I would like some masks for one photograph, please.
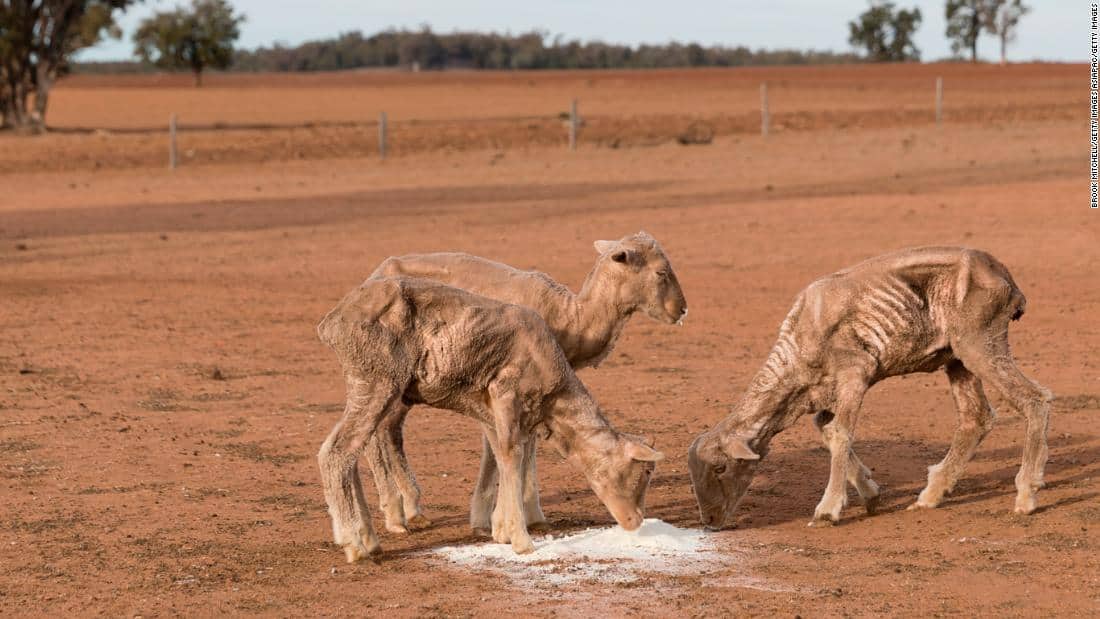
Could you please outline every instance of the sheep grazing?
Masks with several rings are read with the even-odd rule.
[[[639,311],[662,323],[679,323],[687,313],[685,298],[669,261],[659,243],[644,231],[615,241],[595,241],[598,258],[577,295],[542,272],[518,270],[507,265],[463,253],[441,253],[388,258],[377,269],[371,278],[402,276],[437,281],[507,303],[530,307],[543,317],[573,369],[597,366],[610,352],[630,316]],[[367,459],[374,475],[388,531],[400,533],[429,524],[420,509],[419,490],[404,454],[402,430],[408,407],[388,417],[384,428],[367,449]],[[497,489],[496,461],[485,438],[480,473],[471,504],[470,523],[475,533],[488,533]],[[534,456],[535,443],[530,442],[524,499],[528,525],[534,529],[547,527],[539,501]]]
[[[357,470],[358,457],[392,415],[403,413],[409,405],[421,403],[471,416],[482,423],[500,469],[500,497],[492,520],[494,541],[511,544],[517,554],[534,550],[524,517],[523,492],[528,447],[539,430],[570,464],[584,473],[593,489],[623,529],[636,530],[642,523],[645,492],[656,461],[664,457],[638,439],[615,431],[575,374],[543,319],[531,309],[502,303],[433,281],[402,278],[370,279],[343,298],[318,326],[319,337],[337,353],[347,384],[347,401],[343,417],[320,448],[318,460],[336,544],[343,546],[349,563],[380,552]]]
[[[983,382],[994,386],[1026,419],[1027,428],[1021,468],[1016,478],[1015,512],[1029,515],[1036,507],[1035,492],[1043,485],[1050,393],[1020,372],[1009,351],[1008,323],[1023,316],[1026,301],[1005,266],[987,253],[963,248],[931,247],[912,249],[877,257],[813,282],[796,299],[769,357],[729,416],[696,439],[689,450],[689,468],[703,524],[712,529],[728,524],[773,436],[811,412],[831,455],[830,479],[811,524],[837,522],[846,503],[845,480],[853,485],[871,513],[875,508],[880,490],[851,447],[863,396],[872,385],[888,377],[945,368],[960,419],[945,459],[929,468],[928,483],[912,508],[935,508],[953,488],[979,444],[993,426],[995,415],[983,391]]]

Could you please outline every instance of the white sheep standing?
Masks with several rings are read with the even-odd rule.
[[[666,253],[655,239],[643,231],[615,241],[596,241],[597,260],[577,294],[541,272],[520,270],[504,264],[463,253],[439,253],[390,257],[377,268],[372,277],[406,276],[437,281],[504,302],[530,307],[543,317],[573,369],[596,366],[610,353],[629,318],[639,311],[658,321],[670,324],[679,323],[687,313],[686,301]],[[423,527],[429,524],[420,507],[420,490],[404,455],[402,429],[408,410],[408,404],[387,419],[384,431],[378,434],[366,452],[374,477],[389,532],[408,533],[408,526]],[[483,441],[481,468],[471,503],[470,522],[475,533],[488,534],[497,490],[496,464],[487,439]],[[523,500],[529,527],[540,530],[547,525],[539,500],[534,455],[535,443],[531,441]]]
[[[571,465],[584,473],[594,491],[623,529],[636,530],[643,522],[644,497],[655,462],[664,457],[636,438],[614,431],[569,364],[543,319],[530,308],[505,304],[432,281],[406,278],[370,279],[343,298],[318,326],[318,336],[336,352],[348,387],[344,415],[320,448],[318,459],[335,542],[344,547],[349,563],[381,552],[364,497],[356,465],[360,454],[383,427],[388,416],[404,412],[409,404],[422,403],[470,416],[482,423],[500,472],[500,496],[491,527],[494,541],[511,544],[516,553],[528,553],[535,549],[527,529],[523,503],[525,461],[536,431],[541,432]]]

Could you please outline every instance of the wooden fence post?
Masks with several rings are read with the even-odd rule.
[[[177,117],[174,113],[170,115],[169,124],[169,165],[170,169],[176,169],[178,165],[177,134]]]
[[[769,124],[770,118],[768,100],[767,84],[762,82],[760,88],[761,108],[761,134],[763,137],[767,137],[769,132]]]
[[[572,99],[570,108],[569,131],[569,148],[572,152],[576,150],[577,142],[578,122],[579,122],[576,99]]]
[[[935,120],[937,125],[942,124],[942,113],[943,91],[943,79],[940,75],[936,80],[935,105]]]
[[[387,150],[387,117],[386,112],[381,112],[379,120],[379,133],[378,137],[380,158],[384,160],[386,158]]]

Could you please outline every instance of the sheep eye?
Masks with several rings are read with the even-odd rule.
[[[719,476],[725,473],[726,469],[726,465],[720,465],[720,466],[714,468],[714,473]]]

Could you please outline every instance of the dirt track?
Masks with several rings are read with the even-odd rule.
[[[588,142],[573,156],[558,147],[409,151],[388,161],[334,157],[188,165],[173,174],[140,159],[99,172],[80,162],[117,153],[118,144],[87,145],[96,136],[0,137],[0,520],[0,614],[255,614],[620,614],[1007,615],[1094,614],[1100,611],[1100,362],[1097,213],[1087,209],[1083,68],[1055,74],[1021,68],[1021,82],[1006,90],[974,88],[972,107],[1033,109],[1020,118],[952,118],[945,126],[861,123],[780,130],[768,139],[728,132],[707,147],[681,147],[664,138],[649,148],[599,148]],[[1022,369],[1058,394],[1051,422],[1051,458],[1040,512],[1027,519],[1010,514],[1024,427],[996,397],[1000,420],[951,498],[938,511],[906,512],[924,482],[925,468],[944,454],[955,420],[945,378],[939,374],[889,381],[870,392],[859,426],[857,449],[886,490],[883,513],[866,518],[854,499],[841,527],[805,528],[827,479],[827,455],[808,419],[778,438],[740,511],[739,528],[713,536],[737,561],[710,573],[652,576],[625,587],[582,583],[544,590],[437,565],[421,553],[444,544],[468,543],[466,506],[480,448],[473,422],[438,410],[412,414],[406,440],[434,526],[408,537],[384,534],[382,563],[346,566],[333,546],[313,457],[342,408],[342,383],[335,360],[312,333],[318,318],[386,256],[410,251],[465,250],[548,272],[575,289],[593,261],[591,241],[642,229],[659,237],[672,259],[692,310],[679,330],[635,317],[608,363],[581,375],[620,429],[652,436],[667,455],[650,492],[649,514],[684,527],[698,525],[684,454],[693,436],[723,416],[764,358],[795,293],[813,278],[871,255],[913,244],[964,244],[989,250],[1008,265],[1030,304],[1011,336]],[[539,461],[545,508],[553,525],[565,531],[612,521],[579,476],[548,452]],[[639,102],[637,114],[663,114],[653,103],[677,88],[705,114],[713,75],[679,72],[624,84],[654,95]],[[58,89],[54,122],[108,127],[107,115],[65,120],[67,101],[119,83]],[[858,78],[836,87],[836,114],[858,114]],[[478,108],[461,88],[449,76],[436,78],[457,107]],[[603,73],[538,75],[549,84],[606,79]],[[936,68],[915,67],[893,79],[923,85]],[[22,163],[41,156],[58,161],[54,172],[30,173]],[[504,91],[524,74],[476,78]],[[134,102],[163,95],[130,85]],[[265,89],[246,80],[233,95]],[[762,72],[743,79],[751,97]],[[827,84],[829,71],[800,70]],[[212,143],[227,144],[226,132],[209,132]],[[875,73],[862,88],[883,87]],[[986,84],[1004,79],[990,67]]]

